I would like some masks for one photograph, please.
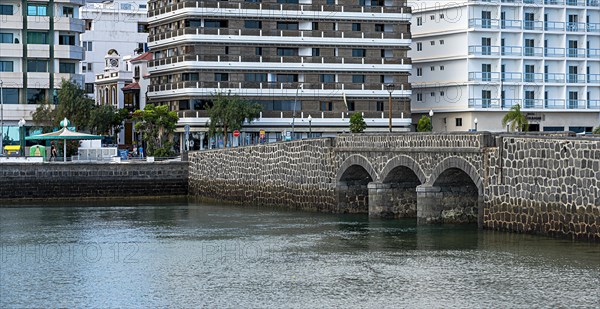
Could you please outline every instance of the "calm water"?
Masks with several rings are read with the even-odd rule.
[[[388,221],[370,220],[365,216],[335,215],[196,204],[184,201],[172,203],[98,205],[94,207],[0,208],[0,308],[42,307],[128,308],[255,307],[309,307],[414,308],[567,307],[600,308],[600,245],[477,230],[475,226],[437,226],[417,227],[414,220]]]

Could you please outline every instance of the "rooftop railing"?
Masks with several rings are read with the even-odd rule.
[[[317,83],[283,82],[274,82],[222,81],[184,81],[179,82],[149,85],[149,92],[176,90],[179,89],[263,89],[266,91],[277,90],[297,90],[301,85],[304,90],[381,90],[386,91],[385,84],[377,83]],[[396,90],[403,91],[411,90],[411,85],[407,83],[396,85]]]

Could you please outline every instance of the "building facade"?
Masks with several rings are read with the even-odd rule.
[[[459,131],[473,129],[497,131],[507,130],[501,123],[501,119],[512,106],[519,104],[529,120],[529,131],[591,131],[592,127],[600,125],[600,10],[598,0],[491,0],[487,1],[424,1],[414,3],[412,20],[413,40],[410,56],[414,60],[411,81],[413,86],[412,105],[415,120],[423,114],[433,111],[433,126],[435,131]]]
[[[354,112],[363,112],[369,131],[388,131],[389,102],[390,93],[385,85],[394,85],[391,94],[394,131],[410,130],[410,99],[411,89],[408,79],[412,64],[407,54],[410,47],[410,23],[411,11],[404,0],[375,0],[369,1],[329,0],[198,1],[178,0],[150,0],[149,5],[149,45],[154,58],[149,64],[150,82],[149,99],[152,103],[169,104],[172,109],[180,112],[179,133],[185,124],[190,125],[196,150],[209,143],[203,137],[207,119],[206,108],[215,93],[231,93],[263,105],[261,117],[245,127],[240,138],[241,143],[256,141],[261,131],[265,132],[265,139],[269,141],[282,139],[285,131],[294,139],[305,137],[312,132],[313,136],[334,134],[348,130],[348,118]]]
[[[60,86],[62,79],[71,80],[83,86],[83,77],[80,73],[79,62],[83,57],[83,51],[80,46],[79,35],[84,29],[84,24],[79,15],[79,7],[83,4],[84,0],[54,0],[44,1],[2,0],[0,4],[0,80],[2,84],[2,93],[4,132],[5,139],[13,139],[18,138],[17,129],[17,122],[21,119],[28,121],[28,127],[31,123],[31,115],[39,102],[56,102],[57,90]]]
[[[86,58],[81,62],[81,70],[85,77],[85,90],[91,97],[98,97],[94,92],[94,83],[96,74],[102,73],[105,66],[105,56],[107,51],[113,49],[122,55],[128,55],[145,52],[147,48],[148,31],[147,22],[147,0],[115,0],[98,3],[88,3],[80,9],[81,18],[85,21],[85,32],[80,35]]]

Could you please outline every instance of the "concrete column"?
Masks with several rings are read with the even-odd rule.
[[[393,189],[391,184],[383,183],[372,182],[368,184],[369,212],[369,217],[384,218],[391,218],[395,217],[392,200],[390,197]]]
[[[425,185],[417,186],[417,224],[433,224],[442,222],[443,199],[443,195],[440,187],[437,187]]]

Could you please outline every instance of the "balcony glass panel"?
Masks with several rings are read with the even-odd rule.
[[[544,0],[544,3],[548,5],[562,5],[564,4],[564,0]]]
[[[513,82],[520,82],[522,79],[522,74],[518,72],[503,72],[501,73],[502,81]]]
[[[475,45],[474,45],[473,46],[469,46],[469,54],[480,55],[498,55],[499,53],[500,47],[498,46]]]
[[[577,22],[567,22],[566,25],[566,30],[572,32],[585,31],[586,29],[586,25],[585,23]]]
[[[600,83],[600,74],[587,74],[587,82],[590,83],[596,83],[596,84]]]
[[[542,30],[543,28],[543,23],[540,21],[530,21],[526,20],[524,21],[523,22],[523,29],[526,30]]]
[[[502,56],[503,55],[513,55],[520,56],[522,53],[522,47],[516,46],[501,46],[500,48]]]
[[[545,75],[544,73],[544,78],[545,82],[554,83],[561,83],[565,81],[565,75],[561,73],[546,73]]]
[[[499,24],[497,19],[488,19],[474,18],[469,20],[469,25],[470,27],[481,28],[492,28],[497,29]]]
[[[577,100],[569,99],[567,102],[567,108],[570,109],[585,109],[587,105],[587,102],[584,100]]]
[[[501,107],[504,108],[509,108],[515,105],[521,105],[521,100],[519,99],[501,99]]]
[[[587,49],[587,56],[590,57],[600,57],[600,49]]]
[[[565,49],[563,48],[544,48],[544,55],[548,57],[563,57],[565,54]]]
[[[523,56],[542,56],[543,52],[543,48],[539,47],[524,47],[523,50]]]
[[[499,108],[500,106],[500,100],[498,99],[491,99],[475,98],[471,98],[468,103],[470,108]]]
[[[544,107],[548,109],[564,109],[565,107],[565,100],[559,99],[546,99],[544,103]]]
[[[498,72],[469,72],[469,81],[499,81],[500,77],[500,73]]]
[[[524,73],[524,76],[523,81],[526,82],[541,82],[543,79],[543,73]]]
[[[587,23],[586,26],[586,31],[589,32],[600,32],[600,23]]]
[[[586,49],[584,48],[567,48],[567,56],[570,57],[586,57]]]
[[[584,83],[586,78],[586,75],[584,74],[567,74],[567,82],[570,83]]]
[[[590,109],[600,109],[600,100],[587,100],[587,108]]]
[[[534,108],[539,109],[543,108],[543,100],[541,99],[524,99],[524,102],[523,107],[526,108]]]
[[[502,29],[521,29],[522,27],[522,21],[520,20],[509,20],[503,19],[501,20],[500,21],[500,25]]]
[[[545,23],[544,21],[544,26],[545,30],[561,30],[561,31],[565,29],[565,23],[561,22],[546,21]]]

